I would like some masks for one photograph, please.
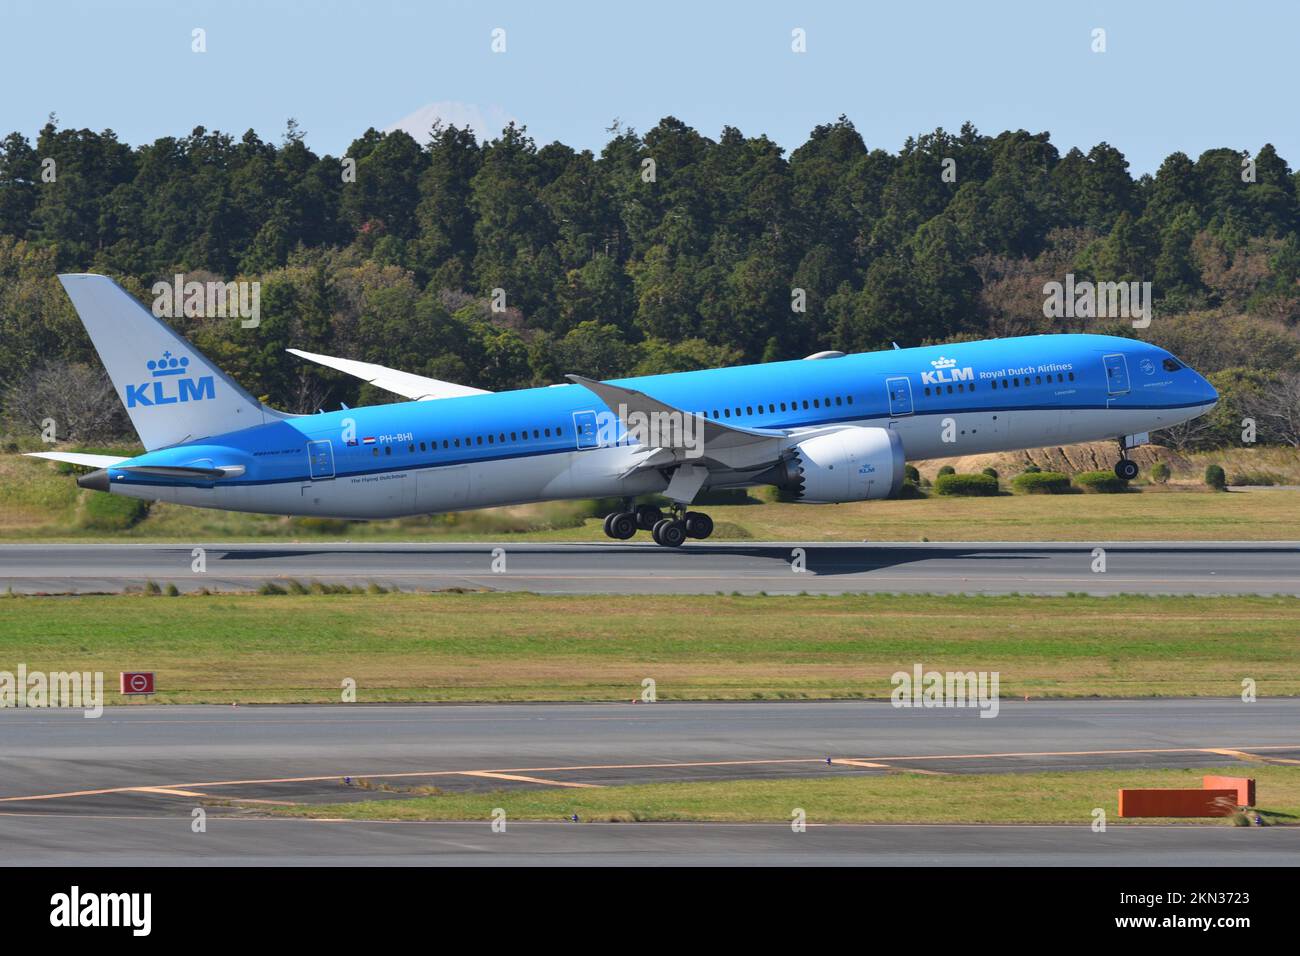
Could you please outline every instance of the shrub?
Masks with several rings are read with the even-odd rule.
[[[938,469],[937,476],[941,477],[947,475],[951,475],[955,474],[955,467],[948,465],[944,465]]]
[[[926,493],[920,488],[919,484],[909,479],[903,482],[898,491],[893,497],[898,500],[911,499],[921,499],[927,497]]]
[[[100,492],[91,492],[86,499],[84,511],[80,522],[84,528],[105,531],[116,531],[128,529],[143,519],[148,514],[148,504],[144,500]]]
[[[1028,463],[1023,470],[1023,473],[1030,474],[1041,473],[1041,468],[1034,464]]]
[[[1074,481],[1087,492],[1094,493],[1122,493],[1128,489],[1128,483],[1117,476],[1111,471],[1098,470],[1083,472],[1074,476]]]
[[[981,473],[990,477],[994,478],[995,480],[999,478],[999,474],[996,469],[989,467],[985,467]]]
[[[1163,462],[1157,462],[1152,467],[1150,474],[1151,479],[1158,484],[1163,484],[1167,482],[1171,475],[1171,470],[1167,464]]]
[[[1217,490],[1226,490],[1227,484],[1225,472],[1221,466],[1212,464],[1206,467],[1204,478],[1205,484],[1211,488]]]
[[[1287,484],[1287,479],[1280,475],[1271,472],[1260,471],[1256,472],[1236,472],[1227,483],[1233,485],[1244,485],[1269,486]]]
[[[921,481],[921,477],[918,469],[912,465],[905,465],[905,480],[919,486]]]
[[[1012,479],[1012,486],[1016,491],[1026,494],[1062,494],[1069,493],[1072,489],[1070,479],[1067,475],[1057,472],[1044,472],[1036,471],[1021,474]]]
[[[954,496],[996,496],[999,490],[997,480],[983,474],[962,474],[951,473],[938,475],[934,484],[936,494]]]

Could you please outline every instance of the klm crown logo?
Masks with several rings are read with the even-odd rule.
[[[170,351],[165,351],[160,360],[148,360],[147,367],[154,377],[164,376],[183,375],[187,371],[189,363],[189,357],[175,358]]]
[[[140,406],[155,406],[189,402],[215,398],[215,383],[212,375],[188,377],[190,361],[188,357],[174,355],[169,351],[164,351],[159,359],[149,359],[145,366],[153,380],[138,384],[128,384],[126,388],[125,403],[128,409]],[[169,389],[167,379],[175,378],[175,386]]]
[[[935,371],[922,371],[921,376],[922,383],[929,385],[970,381],[974,380],[973,367],[956,368],[957,360],[941,356],[930,362]]]

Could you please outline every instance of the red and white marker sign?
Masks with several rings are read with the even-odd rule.
[[[120,672],[120,693],[124,695],[149,695],[155,693],[155,685],[154,672]]]

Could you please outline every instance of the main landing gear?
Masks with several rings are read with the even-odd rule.
[[[706,539],[712,534],[714,527],[712,519],[705,513],[686,511],[684,505],[672,505],[670,516],[666,516],[662,510],[652,505],[638,505],[633,510],[625,506],[624,510],[608,515],[604,522],[604,530],[607,536],[617,540],[628,540],[635,536],[638,530],[649,530],[654,541],[661,546],[676,548],[681,546],[687,538]]]
[[[1122,437],[1119,441],[1120,451],[1120,460],[1114,465],[1114,472],[1117,477],[1126,482],[1136,479],[1140,471],[1138,464],[1127,457],[1127,447],[1125,441]]]

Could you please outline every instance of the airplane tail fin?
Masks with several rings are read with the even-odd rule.
[[[104,365],[146,450],[154,450],[289,417],[260,403],[185,340],[108,277],[95,274],[66,274],[58,276]]]

